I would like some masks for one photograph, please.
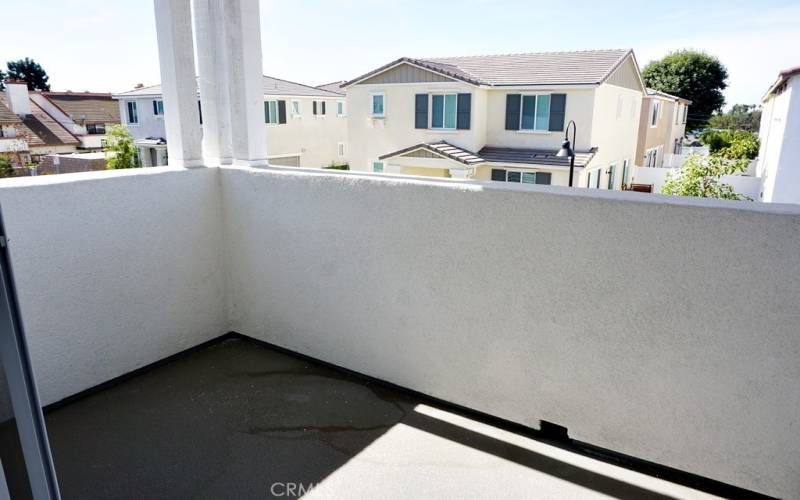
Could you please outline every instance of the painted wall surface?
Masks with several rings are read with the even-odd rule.
[[[43,401],[47,404],[230,330],[234,330],[428,394],[537,428],[540,419],[567,426],[573,438],[773,495],[792,498],[800,489],[800,435],[796,431],[800,406],[797,326],[800,322],[800,207],[675,198],[646,194],[446,180],[286,168],[180,170],[161,168],[0,180],[0,192],[25,325]]]
[[[264,124],[264,134],[266,138],[268,157],[301,154],[300,166],[314,168],[327,166],[332,163],[341,164],[347,163],[347,116],[337,116],[337,101],[346,102],[343,95],[341,99],[301,97],[274,97],[266,96],[265,100],[281,99],[286,101],[287,124]],[[150,137],[166,137],[163,116],[158,116],[153,113],[153,99],[160,99],[160,95],[151,97],[134,99],[137,103],[139,124],[128,124],[126,102],[132,99],[120,99],[120,110],[122,122],[136,139],[144,139]],[[313,100],[326,101],[326,116],[313,115]],[[299,115],[292,115],[291,110],[291,100],[298,100],[301,104],[301,111]],[[338,156],[338,146],[340,142],[345,143],[345,155]]]
[[[437,82],[402,84],[371,84],[355,85],[347,89],[347,104],[349,109],[347,121],[349,143],[359,146],[351,148],[349,155],[351,170],[371,171],[373,162],[383,155],[421,143],[431,143],[444,141],[471,151],[477,151],[485,145],[486,137],[486,91],[465,83],[452,81],[447,83]],[[439,130],[415,128],[415,94],[422,93],[472,93],[471,126],[469,130]],[[383,93],[385,101],[385,118],[371,118],[371,96],[376,93]]]
[[[787,84],[787,88],[780,94],[773,96],[764,103],[760,131],[761,148],[757,170],[763,182],[763,201],[781,203],[800,203],[800,96],[800,78],[794,76]]]
[[[791,497],[800,492],[800,433],[794,432],[800,417],[799,364],[800,284],[800,208],[711,200],[680,199],[647,194],[514,185],[291,170],[230,168],[222,175],[231,329],[385,380],[536,428],[541,419],[567,426],[573,438],[773,495]]]
[[[657,157],[655,167],[662,167],[665,154],[673,153],[672,142],[672,131],[674,122],[675,108],[676,103],[670,100],[652,97],[643,97],[638,127],[638,137],[635,158],[635,166],[644,166],[646,150],[662,146],[661,152]],[[657,119],[655,127],[651,123],[654,103],[660,103],[662,107],[661,112]]]
[[[588,131],[590,143],[599,149],[588,166],[578,177],[578,186],[587,186],[588,174],[600,175],[600,189],[607,189],[609,185],[610,167],[614,165],[613,189],[621,189],[623,164],[627,160],[630,168],[634,163],[637,144],[637,131],[639,127],[639,117],[638,112],[642,103],[642,92],[627,88],[604,83],[595,90],[592,125]]]
[[[220,235],[221,213],[217,169],[179,170],[161,168],[8,179],[0,180],[0,196],[24,324],[43,405],[51,403],[227,332],[224,304],[225,282]]]

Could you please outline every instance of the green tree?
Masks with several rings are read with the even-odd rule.
[[[0,68],[0,91],[3,91],[5,88],[4,81],[6,77],[6,75]]]
[[[732,185],[721,182],[721,176],[742,172],[748,167],[749,159],[732,160],[725,158],[718,154],[713,154],[708,156],[690,155],[677,172],[667,174],[666,181],[661,189],[661,193],[669,195],[714,198],[733,200],[753,200],[749,197],[735,192]]]
[[[15,171],[12,165],[10,158],[0,155],[0,177],[15,177]]]
[[[713,130],[702,133],[699,139],[709,147],[710,154],[719,154],[725,158],[730,159],[754,159],[758,156],[759,148],[759,141],[757,137],[754,133],[742,130]]]
[[[104,152],[106,153],[107,165],[107,169],[116,169],[137,168],[140,166],[138,160],[137,149],[134,144],[134,139],[130,133],[124,126],[117,124],[109,127],[106,131],[106,138],[104,144]]]
[[[710,118],[708,123],[711,128],[718,129],[741,130],[752,132],[758,132],[762,113],[760,107],[755,105],[736,104],[726,113],[715,114]]]
[[[8,72],[6,77],[23,80],[26,82],[29,90],[50,91],[50,86],[48,82],[49,78],[43,67],[30,58],[25,58],[15,61],[8,61],[7,66]]]
[[[662,59],[648,63],[642,72],[643,79],[648,87],[687,99],[692,100],[687,121],[687,129],[691,130],[704,126],[714,112],[720,111],[725,102],[723,92],[727,85],[728,71],[717,58],[702,52],[687,50],[680,50],[669,54]]]

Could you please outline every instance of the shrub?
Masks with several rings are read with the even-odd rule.
[[[712,130],[702,133],[700,137],[702,142],[708,146],[711,154],[719,154],[728,159],[753,159],[758,156],[759,146],[759,142],[757,136],[753,133],[741,130]]]
[[[10,159],[6,156],[0,155],[0,177],[4,178],[9,177],[14,177],[16,174]]]
[[[749,162],[747,159],[741,159],[733,160],[725,158],[719,154],[713,154],[709,156],[690,155],[677,172],[667,174],[666,181],[661,190],[662,194],[681,196],[687,196],[736,200],[744,200],[753,201],[749,197],[736,193],[731,185],[720,182],[722,176],[742,172],[746,169]]]

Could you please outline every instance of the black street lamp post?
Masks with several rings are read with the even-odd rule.
[[[565,130],[565,137],[561,148],[556,155],[558,157],[570,157],[569,187],[573,187],[573,182],[575,158],[575,153],[570,144],[575,144],[576,128],[576,123],[571,119]],[[572,143],[570,142],[568,133],[570,124],[573,128]]]

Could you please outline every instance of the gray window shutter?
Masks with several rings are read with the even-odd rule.
[[[324,115],[326,114],[326,103],[327,102],[323,101],[321,103],[321,114]]]
[[[552,184],[551,183],[551,175],[553,174],[546,172],[537,172],[535,178],[535,184],[548,185]]]
[[[200,124],[202,125],[203,123],[202,108],[201,103],[202,102],[198,101],[198,105],[199,119]]]
[[[155,100],[153,100],[153,113],[154,115],[158,115],[157,101]]]
[[[519,130],[521,105],[521,94],[506,94],[506,117],[505,130]]]
[[[312,111],[313,115],[317,115],[318,113],[317,106],[317,102],[315,99],[312,103]]]
[[[269,123],[270,119],[269,116],[269,110],[268,101],[264,101],[264,117],[265,123]]]
[[[471,93],[459,93],[457,96],[457,129],[462,130],[470,130],[471,114]]]
[[[287,123],[286,122],[286,101],[284,100],[279,100],[278,103],[278,123],[283,124]]]
[[[551,94],[549,127],[549,131],[564,131],[565,114],[566,94]]]
[[[415,129],[428,129],[428,94],[415,94]]]
[[[492,169],[491,174],[491,180],[496,181],[501,181],[505,182],[506,180],[506,170],[502,169]]]

